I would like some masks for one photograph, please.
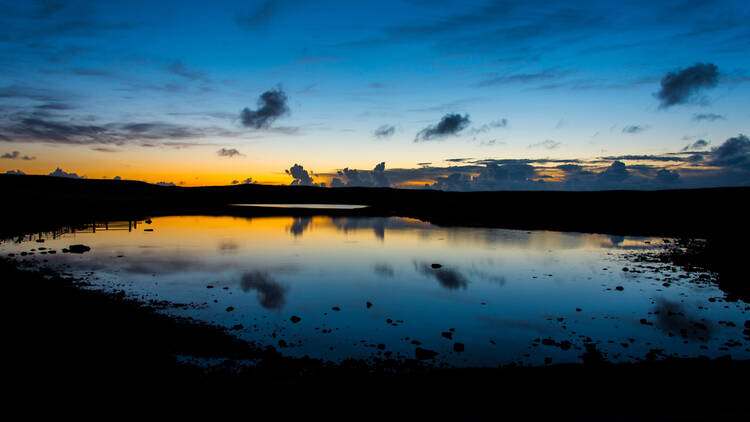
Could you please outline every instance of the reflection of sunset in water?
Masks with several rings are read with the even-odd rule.
[[[308,355],[336,360],[351,357],[391,356],[398,358],[414,357],[414,342],[439,353],[443,361],[456,365],[493,365],[515,362],[540,365],[547,357],[557,362],[578,362],[585,338],[593,342],[614,361],[636,360],[655,348],[686,356],[727,354],[721,347],[735,334],[728,325],[718,325],[717,321],[731,321],[741,327],[743,303],[727,305],[706,300],[724,295],[714,284],[699,280],[700,273],[687,273],[655,264],[635,264],[626,259],[629,252],[656,253],[664,244],[661,239],[590,234],[470,228],[440,227],[415,219],[379,217],[264,217],[260,218],[176,216],[143,221],[109,223],[45,237],[44,243],[35,242],[40,235],[1,244],[2,252],[28,262],[43,264],[85,278],[98,288],[124,290],[142,300],[158,299],[185,304],[167,311],[231,327],[243,338],[278,347],[292,356]],[[92,250],[81,254],[61,253],[72,244],[86,244]],[[661,308],[681,310],[678,317],[653,314]],[[747,349],[735,348],[732,356],[747,357]],[[455,341],[464,345],[465,352],[453,351]],[[296,323],[289,322],[292,315],[302,319]],[[386,350],[367,346],[385,344]]]

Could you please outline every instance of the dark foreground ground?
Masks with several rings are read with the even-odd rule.
[[[84,404],[99,396],[124,400],[121,405],[133,407],[133,395],[149,394],[153,397],[220,396],[228,407],[253,406],[248,415],[259,416],[255,408],[264,406],[278,417],[314,408],[338,419],[382,417],[401,419],[430,416],[472,418],[487,410],[494,419],[525,420],[746,420],[750,413],[747,397],[750,362],[725,359],[667,359],[615,365],[600,361],[595,350],[590,350],[580,365],[462,369],[436,369],[427,361],[382,361],[373,366],[355,361],[335,365],[312,359],[285,358],[273,349],[262,349],[240,340],[221,328],[165,316],[156,309],[120,296],[82,288],[77,282],[0,257],[5,323],[3,347],[8,354],[3,380],[16,393],[44,401],[63,398],[69,405]],[[351,203],[372,205],[354,215],[394,215],[419,218],[436,224],[559,230],[624,234],[644,234],[707,239],[698,243],[689,240],[664,257],[677,265],[701,267],[719,273],[719,283],[729,299],[750,301],[744,244],[748,231],[743,209],[736,204],[750,192],[747,188],[686,191],[564,193],[544,192],[450,193],[385,189],[331,189],[249,186],[205,188],[164,188],[137,182],[90,181],[4,176],[0,180],[5,199],[0,235],[5,237],[91,222],[175,214],[232,215],[251,217],[275,211],[230,208],[225,204],[254,202],[319,203]],[[211,369],[181,362],[176,356],[210,359]]]

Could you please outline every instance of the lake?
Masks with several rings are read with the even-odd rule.
[[[750,358],[748,346],[742,343],[742,330],[748,308],[744,302],[727,302],[709,273],[691,272],[666,264],[636,261],[633,256],[660,254],[671,239],[477,228],[439,227],[414,219],[390,217],[269,217],[257,218],[174,216],[142,221],[100,223],[77,230],[68,229],[7,240],[0,244],[0,251],[33,267],[42,266],[89,281],[94,289],[125,292],[125,296],[156,304],[166,301],[173,303],[162,312],[222,325],[240,337],[264,346],[271,345],[287,356],[307,356],[329,360],[386,358],[403,359],[415,358],[417,348],[435,352],[437,364],[455,366],[539,365],[580,361],[584,352],[596,349],[609,361],[618,362],[665,356],[731,356],[736,359]],[[86,244],[91,250],[81,253],[64,253],[71,245]]]

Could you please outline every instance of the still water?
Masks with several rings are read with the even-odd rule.
[[[175,216],[144,221],[100,224],[82,231],[28,236],[0,243],[2,253],[35,266],[46,266],[91,282],[93,288],[118,291],[145,301],[168,301],[175,304],[162,312],[223,325],[239,336],[263,346],[272,345],[284,354],[338,361],[348,358],[414,358],[417,346],[437,353],[437,364],[460,366],[492,366],[516,363],[531,365],[580,361],[585,344],[594,345],[611,361],[633,361],[648,356],[730,356],[747,359],[750,355],[742,333],[748,307],[744,302],[724,302],[722,293],[705,273],[688,273],[665,264],[634,262],[632,255],[657,253],[665,247],[665,239],[570,233],[473,228],[445,228],[406,218],[284,217],[254,218]],[[92,249],[82,254],[63,253],[63,248],[83,243]]]

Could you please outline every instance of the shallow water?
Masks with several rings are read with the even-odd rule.
[[[725,303],[722,292],[702,274],[658,264],[635,263],[627,258],[636,253],[657,253],[665,247],[663,239],[533,231],[438,227],[416,220],[400,218],[287,217],[253,218],[179,216],[155,218],[149,224],[124,222],[101,224],[76,232],[35,235],[1,243],[0,250],[32,265],[43,265],[89,280],[95,289],[124,290],[129,297],[183,304],[163,311],[235,328],[231,332],[262,345],[272,345],[287,355],[308,356],[339,361],[346,358],[413,358],[417,346],[439,353],[437,363],[460,366],[493,366],[514,363],[533,364],[580,362],[585,344],[594,344],[611,361],[629,361],[651,356],[715,356],[750,357],[742,332],[748,306],[742,302]],[[81,254],[63,253],[63,249],[74,244],[87,244],[92,250]],[[464,351],[456,351],[456,342],[464,345]]]

